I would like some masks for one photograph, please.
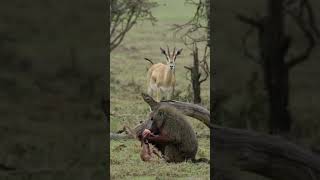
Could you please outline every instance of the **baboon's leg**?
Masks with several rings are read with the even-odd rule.
[[[167,145],[164,152],[164,157],[167,162],[181,162],[185,161],[185,158],[179,150],[179,148],[177,146],[173,145]]]

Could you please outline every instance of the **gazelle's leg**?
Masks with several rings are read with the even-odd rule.
[[[152,98],[153,96],[153,90],[150,84],[148,87],[148,96],[149,94]]]
[[[167,98],[167,93],[166,95],[167,91],[165,89],[161,89],[160,87],[160,101],[164,99],[165,98]]]
[[[167,89],[169,90],[166,90],[166,100],[171,100],[171,89]]]
[[[171,100],[174,98],[175,86],[174,84],[172,88]]]
[[[157,101],[160,102],[160,89],[161,88],[157,87]]]
[[[154,95],[152,87],[150,86],[152,86],[151,83],[148,87],[148,93],[153,99],[153,93]],[[152,110],[150,106],[149,107],[150,112],[152,112]]]

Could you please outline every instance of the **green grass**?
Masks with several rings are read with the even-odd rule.
[[[165,179],[178,179],[176,178],[186,179],[196,177],[199,179],[209,179],[209,175],[208,171],[209,165],[205,163],[196,163],[196,164],[188,162],[178,163],[167,163],[163,160],[157,159],[155,161],[147,162],[143,162],[140,158],[140,143],[135,140],[122,140],[120,141],[111,141],[111,145],[110,149],[111,155],[110,159],[111,167],[111,179],[141,179],[152,180],[156,178]],[[198,157],[209,157],[209,139],[202,138],[199,142],[199,147]]]
[[[110,84],[111,104],[111,120],[110,128],[112,133],[122,128],[124,124],[134,127],[142,120],[146,119],[149,113],[149,107],[142,99],[141,92],[146,92],[147,88],[147,81],[146,76],[149,63],[143,59],[146,57],[150,58],[155,62],[161,62],[165,63],[165,58],[160,52],[159,48],[168,45],[172,48],[175,46],[184,49],[181,56],[177,58],[176,65],[176,80],[177,78],[176,90],[181,92],[177,99],[183,101],[192,101],[188,87],[190,86],[190,81],[186,79],[186,71],[183,66],[191,65],[192,61],[191,51],[177,38],[171,30],[173,24],[181,24],[186,22],[193,14],[195,8],[189,5],[185,5],[183,0],[177,0],[173,1],[169,0],[162,1],[158,0],[159,6],[153,10],[154,16],[158,19],[157,23],[153,26],[148,22],[139,23],[129,32],[120,46],[111,53],[111,80]],[[162,177],[175,179],[180,178],[201,179],[209,179],[209,165],[201,163],[198,164],[190,163],[169,164],[161,161],[148,163],[142,161],[139,156],[140,145],[138,141],[129,140],[127,141],[111,141],[111,173],[112,179],[150,179],[154,179],[157,177]],[[199,138],[200,143],[199,147],[198,156],[209,158],[209,138]],[[204,124],[194,119],[189,119],[195,131],[201,135],[209,135],[209,131]],[[202,84],[202,92],[203,105],[209,109],[209,80]],[[121,144],[127,146],[120,151],[115,150]]]

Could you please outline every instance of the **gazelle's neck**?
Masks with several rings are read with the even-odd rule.
[[[170,68],[168,64],[166,67],[165,74],[165,79],[170,82],[171,81],[175,78],[175,68],[173,69]]]

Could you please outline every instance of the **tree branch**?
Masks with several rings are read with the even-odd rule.
[[[188,66],[184,66],[185,69],[192,71],[192,68]]]
[[[262,28],[262,24],[261,24],[260,20],[259,20],[245,16],[238,13],[237,12],[236,17],[237,19],[243,23],[248,24],[255,27],[260,29]]]
[[[292,18],[303,33],[308,42],[307,48],[305,50],[295,57],[292,58],[288,60],[286,64],[287,66],[287,68],[291,68],[307,60],[315,46],[315,40],[312,33],[307,27],[301,18],[302,17],[299,17],[292,12],[291,11],[287,11],[287,12]]]
[[[247,42],[249,38],[249,37],[253,32],[254,28],[252,26],[245,34],[242,39],[242,43],[244,51],[244,55],[255,62],[256,63],[261,65],[262,64],[264,63],[257,57],[250,52],[247,46]]]

